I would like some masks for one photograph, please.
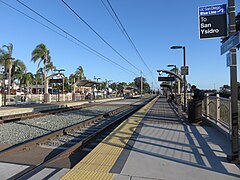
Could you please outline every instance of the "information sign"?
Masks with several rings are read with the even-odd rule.
[[[158,81],[175,81],[175,78],[173,77],[158,77]]]
[[[203,7],[199,7],[199,29],[200,39],[210,38],[219,37],[226,37],[227,35],[227,19],[226,8],[226,4],[222,4],[220,5],[214,5]]]
[[[232,48],[233,48],[239,45],[240,43],[240,33],[238,32],[232,36],[226,41],[221,45],[221,55],[222,55],[226,52]]]
[[[232,58],[231,53],[228,53],[226,57],[227,61],[226,63],[228,68],[229,67],[232,65],[232,60],[231,56]]]
[[[188,68],[189,70],[188,66],[181,66],[181,75],[188,75],[189,73]]]
[[[52,83],[63,83],[63,79],[50,79],[49,81],[50,85]]]

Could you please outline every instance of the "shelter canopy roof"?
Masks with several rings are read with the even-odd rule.
[[[80,80],[78,81],[73,85],[77,86],[92,87],[94,85],[101,84],[103,83],[99,82],[88,80]]]

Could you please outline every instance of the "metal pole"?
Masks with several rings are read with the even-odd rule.
[[[184,94],[184,104],[183,111],[186,112],[186,75],[184,75],[183,78]],[[186,65],[186,53],[185,46],[183,46],[183,57],[184,63],[183,61],[184,68]]]
[[[64,78],[63,76],[62,83],[62,101],[64,101]]]
[[[152,96],[153,94],[153,81],[152,83]]]
[[[142,96],[143,85],[142,74],[142,70],[141,73],[141,88],[140,86],[141,90],[140,88],[141,94],[141,98]]]
[[[4,64],[5,62],[4,67],[5,65],[4,70],[4,106],[6,106],[6,85],[7,71],[7,59],[4,59]]]
[[[228,156],[229,161],[232,162],[238,162],[239,164],[239,154],[238,129],[238,93],[237,74],[237,63],[236,52],[236,48],[232,48],[230,51],[231,55],[232,63],[230,67],[230,71],[231,91],[231,111],[232,109],[231,116],[232,127],[231,138],[231,143],[232,151],[230,156]],[[235,14],[235,1],[233,0],[228,0],[228,4],[229,22],[229,37],[230,37],[236,33]]]

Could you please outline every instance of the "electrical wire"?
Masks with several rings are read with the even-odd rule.
[[[113,7],[109,1],[110,0],[106,0],[109,6],[115,17],[115,19],[113,16],[106,5],[103,0],[101,0],[102,3],[111,16],[114,20],[120,30],[128,41],[135,51],[139,58],[147,68],[150,73],[152,77],[156,84],[156,81],[154,77],[153,76],[152,72],[146,63],[138,50],[132,40],[127,32],[125,27],[123,25],[121,21]]]
[[[35,11],[31,8],[25,4],[18,0],[15,0],[18,2],[28,9],[36,14],[51,24],[58,29],[62,31],[65,35],[61,34],[48,26],[35,19],[23,12],[6,3],[1,0],[0,1],[0,2],[20,13],[34,21],[47,28],[57,34],[75,44],[81,47],[91,53],[99,57],[104,60],[106,60],[109,62],[110,62],[116,66],[120,67],[121,69],[131,73],[135,75],[137,74],[134,72],[124,67],[107,57],[102,54],[88,45],[83,42],[74,36],[69,33],[65,30],[61,28],[54,23],[49,20],[40,14]],[[72,40],[68,38],[68,36],[75,40],[75,41]],[[78,41],[80,43],[77,43]],[[76,40],[77,42],[75,42]]]
[[[116,53],[129,64],[137,70],[140,71],[142,71],[134,65],[121,54],[111,45],[95,30],[82,18],[79,14],[75,11],[63,0],[61,0],[65,5],[65,6],[73,12],[82,22],[96,34],[102,41],[106,44]]]

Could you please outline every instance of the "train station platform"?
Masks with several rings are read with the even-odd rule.
[[[165,98],[156,98],[149,104],[141,109],[136,113],[125,121],[113,132],[98,145],[84,158],[61,178],[63,180],[76,180],[85,179],[95,180],[99,179],[104,180],[110,179],[121,180],[148,180],[159,179],[176,180],[180,179],[189,180],[200,180],[204,179],[229,180],[240,179],[240,173],[239,166],[227,162],[226,156],[230,151],[230,143],[228,139],[216,129],[206,122],[196,125],[191,124],[179,117],[173,107],[167,102]]]

